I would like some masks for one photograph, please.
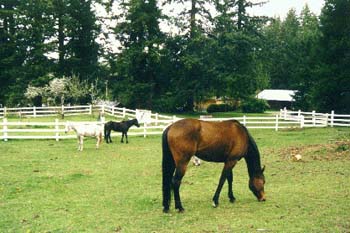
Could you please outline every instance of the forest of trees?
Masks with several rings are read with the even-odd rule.
[[[172,112],[179,108],[192,112],[195,103],[214,96],[243,101],[255,96],[258,91],[268,88],[298,90],[294,107],[306,110],[350,112],[350,0],[326,0],[320,16],[313,14],[306,4],[301,13],[291,9],[284,19],[251,16],[248,9],[261,6],[266,1],[232,0],[162,0],[30,0],[1,0],[0,8],[0,104],[10,106],[48,103],[89,103],[98,99],[116,101],[130,108],[145,108],[165,112]],[[186,5],[183,10],[172,16],[164,15],[164,9],[175,4]],[[116,38],[113,51],[103,43],[112,36]],[[175,30],[164,30],[164,24]]]

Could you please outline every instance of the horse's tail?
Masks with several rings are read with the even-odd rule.
[[[108,122],[104,124],[104,137],[107,143],[108,143],[107,134],[107,128]]]
[[[171,152],[169,147],[168,140],[168,132],[170,128],[169,126],[163,133],[162,136],[162,151],[163,155],[162,162],[162,180],[163,200],[163,211],[166,212],[169,210],[170,202],[171,198],[172,180],[173,175],[175,168],[175,163]]]

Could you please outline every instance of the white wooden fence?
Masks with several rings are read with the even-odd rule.
[[[350,115],[340,114],[335,114],[334,110],[330,112],[332,113],[316,113],[315,111],[309,112],[304,112],[300,110],[298,111],[290,111],[285,108],[280,110],[280,117],[285,120],[298,121],[299,121],[303,128],[304,127],[324,127],[331,126],[329,127],[339,126],[350,127]]]
[[[350,115],[345,115],[335,114],[333,110],[330,114],[318,113],[314,112],[290,111],[285,108],[280,110],[280,113],[270,117],[252,117],[244,116],[236,118],[219,118],[203,117],[202,120],[211,121],[220,121],[234,119],[239,121],[248,128],[269,129],[273,129],[277,131],[280,129],[312,127],[343,126],[350,126]],[[103,105],[95,106],[87,105],[89,106],[60,107],[61,111],[66,115],[86,113],[87,114],[92,114],[92,112],[97,110],[103,113],[119,118],[131,117],[132,118],[141,117],[140,122],[140,129],[134,126],[130,128],[128,135],[138,135],[146,137],[148,135],[160,135],[166,127],[172,123],[180,119],[175,116],[165,116],[145,110],[132,110],[124,108],[111,107]],[[17,139],[53,139],[57,141],[61,139],[74,138],[76,137],[74,133],[66,134],[64,132],[65,121],[56,120],[52,122],[26,122],[22,120],[18,122],[10,121],[4,117],[0,123],[0,140]],[[21,114],[28,116],[37,117],[46,114],[57,114],[57,111],[48,112],[48,108],[17,108],[5,109],[5,114],[22,111]],[[142,118],[142,113],[149,115],[145,118]],[[100,122],[78,122],[81,123],[102,123]],[[121,135],[115,132],[111,135]]]

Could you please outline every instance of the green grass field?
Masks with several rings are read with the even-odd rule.
[[[162,214],[161,173],[161,136],[141,137],[129,137],[130,144],[119,144],[120,137],[114,138],[114,144],[102,144],[99,150],[95,150],[95,139],[86,139],[83,152],[76,151],[76,141],[72,139],[57,142],[53,140],[11,140],[7,142],[0,142],[0,232],[197,232],[350,232],[350,128],[324,128],[317,129],[288,130],[276,132],[272,130],[250,130],[256,140],[262,155],[262,163],[267,166],[265,172],[267,201],[263,203],[258,202],[248,188],[248,175],[244,160],[240,161],[234,170],[234,193],[237,199],[234,205],[228,201],[226,183],[221,195],[219,207],[215,209],[210,205],[223,165],[203,162],[200,167],[189,166],[181,188],[182,201],[186,211],[182,214],[177,213],[172,205],[170,214]],[[292,159],[294,154],[302,154],[302,161],[296,161]]]

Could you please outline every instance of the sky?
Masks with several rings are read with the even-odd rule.
[[[261,7],[257,6],[250,10],[253,15],[263,15],[271,17],[280,17],[284,19],[287,13],[291,8],[295,8],[297,14],[300,14],[301,10],[307,3],[311,11],[315,14],[319,16],[324,5],[324,0],[268,0],[270,1]]]

